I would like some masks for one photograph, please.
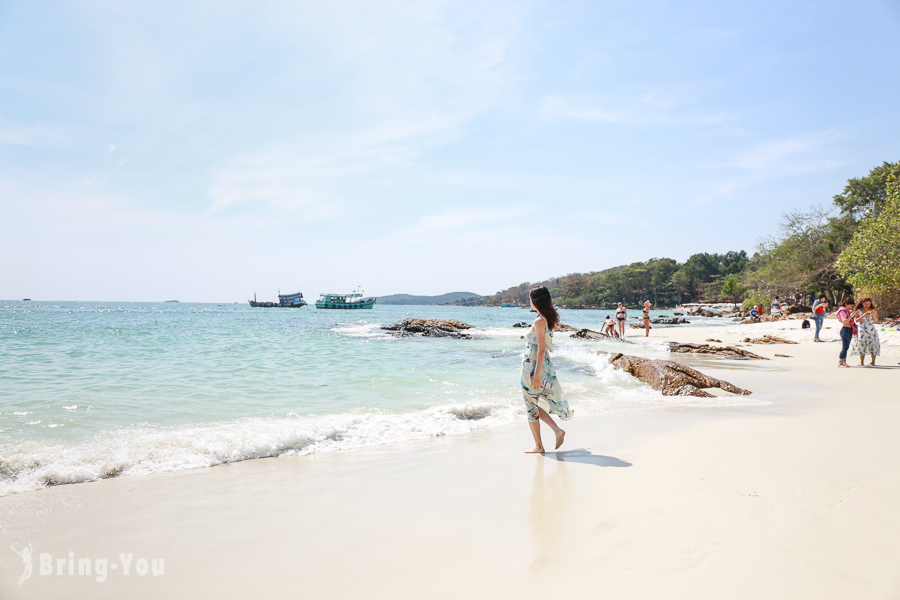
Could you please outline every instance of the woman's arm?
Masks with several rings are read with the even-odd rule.
[[[540,383],[540,376],[546,349],[545,339],[546,323],[542,317],[537,317],[533,324],[537,338],[538,348],[535,370],[532,379],[532,389],[538,388]]]

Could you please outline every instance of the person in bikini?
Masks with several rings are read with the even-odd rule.
[[[625,337],[625,324],[627,316],[627,311],[623,306],[622,302],[618,302],[618,305],[616,311],[616,317],[618,325],[619,333],[619,337]]]
[[[647,299],[644,304],[643,315],[643,322],[645,330],[645,337],[649,337],[650,323],[650,313],[651,302]]]
[[[616,323],[609,314],[606,318],[602,331],[603,334],[609,337],[618,337],[618,333],[615,331]]]

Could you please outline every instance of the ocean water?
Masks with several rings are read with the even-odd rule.
[[[46,486],[206,466],[261,457],[322,452],[458,433],[525,420],[518,375],[525,330],[511,327],[514,323],[533,320],[533,314],[523,309],[377,305],[373,310],[255,309],[243,304],[28,302],[0,301],[0,495],[39,489]],[[689,404],[721,405],[751,400],[666,398],[631,377],[613,370],[595,351],[620,349],[618,343],[579,340],[557,333],[553,358],[576,416],[637,408]],[[457,319],[475,326],[472,340],[391,337],[379,327],[409,316]],[[606,314],[595,311],[561,311],[564,324],[598,330]],[[663,358],[668,353],[660,344],[642,343],[633,330],[637,345],[628,349],[634,354]],[[694,324],[724,324],[722,319],[692,319]]]

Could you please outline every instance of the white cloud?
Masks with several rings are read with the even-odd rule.
[[[829,130],[793,136],[785,139],[760,143],[741,153],[727,165],[750,171],[758,172],[762,171],[780,175],[791,175],[830,169],[846,164],[846,162],[832,157],[835,144],[844,137],[833,131]]]
[[[529,213],[529,209],[466,209],[464,210],[449,210],[423,216],[415,226],[402,232],[401,235],[410,236],[435,233],[453,230],[466,229],[471,229],[479,225],[501,221],[506,221],[519,218]]]
[[[547,120],[576,120],[597,123],[615,123],[631,125],[672,124],[707,125],[715,125],[727,122],[730,118],[726,111],[703,112],[687,107],[695,101],[688,94],[676,92],[666,93],[651,91],[640,95],[627,97],[560,95],[551,95],[543,98],[539,111],[540,116]]]
[[[431,2],[348,3],[311,5],[281,17],[293,27],[287,32],[283,24],[265,23],[270,35],[304,39],[315,46],[320,69],[340,74],[343,89],[335,96],[317,99],[329,107],[326,112],[343,118],[321,134],[310,126],[285,127],[282,137],[265,139],[248,152],[225,159],[213,169],[208,194],[214,212],[246,201],[285,207],[310,207],[326,201],[341,202],[335,185],[348,175],[371,173],[394,166],[414,164],[425,151],[464,137],[467,125],[487,111],[509,104],[516,80],[516,64],[512,57],[519,45],[521,9],[515,5]],[[305,75],[302,69],[283,76],[301,78]]]

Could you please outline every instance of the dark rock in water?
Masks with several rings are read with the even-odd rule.
[[[396,337],[408,337],[413,335],[420,334],[425,337],[448,337],[456,339],[471,339],[470,335],[461,332],[472,327],[464,322],[452,320],[408,318],[381,328],[391,332]]]
[[[527,328],[531,326],[526,322],[520,322],[513,324],[514,329],[515,328]]]
[[[581,329],[572,334],[572,337],[583,339],[600,340],[605,340],[611,337],[595,331],[584,328],[586,329]]]
[[[765,357],[760,356],[748,351],[731,346],[715,347],[708,344],[691,344],[685,343],[669,342],[669,351],[672,353],[686,353],[703,354],[721,356],[728,358],[737,356],[738,357],[769,360]]]
[[[673,315],[676,316],[682,316],[685,314],[681,312],[673,312]]]
[[[629,340],[612,335],[608,335],[592,330],[585,328],[581,329],[569,328],[567,329],[574,331],[571,337],[583,339],[596,340],[616,341],[626,343],[634,343]]]
[[[722,341],[717,339],[707,339],[704,341],[709,342],[722,343]]]
[[[650,321],[652,324],[675,325],[690,323],[686,319],[674,317],[670,318],[661,317],[659,318],[653,319]],[[637,328],[641,328],[641,326]]]
[[[575,328],[561,323],[558,323],[557,326],[554,331],[567,332],[572,332],[579,331]]]
[[[792,357],[791,355],[787,355],[781,354],[776,353],[775,356],[777,357],[781,357],[788,358]]]
[[[714,396],[703,390],[709,388],[719,388],[730,393],[742,395],[750,395],[750,391],[739,388],[728,382],[711,377],[691,368],[669,360],[655,360],[625,355],[621,353],[612,354],[602,353],[609,355],[609,362],[616,368],[636,377],[667,396],[686,396],[709,397]]]

